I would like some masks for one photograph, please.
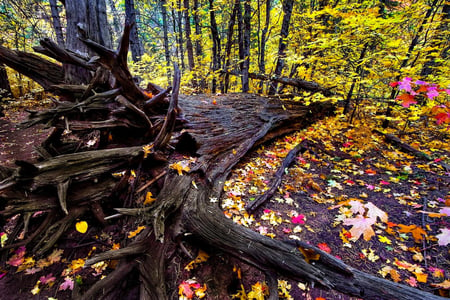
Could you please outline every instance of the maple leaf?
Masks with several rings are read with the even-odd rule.
[[[378,237],[379,241],[386,244],[391,245],[392,243],[390,239],[384,236],[378,235]]]
[[[414,277],[410,277],[410,278],[405,280],[409,285],[413,287],[417,287],[417,281]]]
[[[56,249],[47,257],[47,261],[51,264],[58,262],[61,260],[61,255],[63,254],[64,250],[60,249]]]
[[[369,202],[365,204],[365,206],[367,209],[367,217],[372,218],[376,220],[377,216],[381,221],[385,223],[388,221],[388,217],[387,213],[383,211],[370,202]]]
[[[66,276],[63,283],[59,286],[59,290],[66,290],[68,289],[73,290],[74,284],[74,282],[72,278],[68,276]]]
[[[186,161],[182,161],[169,165],[169,168],[176,170],[180,176],[183,175],[183,171],[185,172],[189,172],[190,170],[189,165],[188,167],[189,161],[184,160]]]
[[[350,229],[351,237],[352,235],[351,240],[354,241],[358,240],[361,235],[363,235],[364,239],[364,240],[368,241],[372,238],[371,237],[375,235],[375,233],[372,228],[372,226],[377,221],[373,218],[367,218],[361,215],[358,215],[354,218],[345,219],[343,223],[345,225],[350,225],[354,226]]]
[[[252,286],[252,291],[249,292],[247,296],[248,296],[248,299],[264,300],[267,295],[269,294],[269,290],[266,284],[264,283],[261,284],[259,281],[253,285]]]
[[[327,243],[320,243],[316,246],[318,246],[318,248],[327,253],[331,253],[331,250]]]
[[[303,247],[298,247],[299,250],[303,255],[306,262],[309,263],[310,260],[319,260],[320,256],[321,255],[312,249],[308,249]]]
[[[134,237],[142,231],[145,227],[146,226],[138,226],[138,227],[135,231],[129,232],[128,237],[128,238],[132,238]]]
[[[438,245],[441,246],[447,246],[450,242],[450,229],[446,228],[442,228],[440,229],[441,233],[435,236],[438,238]]]
[[[422,237],[427,235],[425,231],[422,228],[422,227],[415,225],[411,225],[407,226],[402,224],[398,224],[397,226],[400,227],[399,232],[406,233],[412,233],[414,239],[416,243],[420,243],[422,240],[424,238]]]
[[[184,296],[189,299],[192,299],[194,295],[194,291],[190,288],[198,289],[196,288],[200,288],[200,284],[199,284],[192,280],[186,280],[188,281],[183,281],[179,286],[179,294],[180,296]]]
[[[365,209],[364,204],[363,205],[360,201],[354,200],[351,201],[347,204],[351,206],[350,209],[354,214],[358,213],[362,215],[365,213]]]
[[[53,285],[53,284],[56,279],[56,277],[54,277],[52,273],[51,273],[46,276],[41,276],[39,279],[39,280],[42,284],[46,284],[50,286]]]
[[[427,279],[428,275],[423,273],[417,272],[413,272],[414,276],[415,275],[418,282],[426,283],[427,281]]]
[[[196,258],[193,260],[187,265],[186,264],[185,270],[190,270],[194,269],[196,265],[206,261],[208,260],[209,256],[207,253],[202,250],[199,250],[199,252]]]
[[[414,96],[413,96],[410,94],[405,93],[396,97],[397,100],[402,100],[402,101],[401,105],[406,108],[408,108],[411,104],[415,104],[418,102],[414,100]]]
[[[294,224],[305,224],[304,218],[305,216],[301,214],[300,214],[296,216],[292,216],[291,218],[291,222]]]
[[[445,289],[450,289],[450,280],[446,280],[438,284],[430,284],[432,285],[430,286],[437,287]]]
[[[153,198],[153,196],[151,192],[147,192],[144,203],[143,204],[145,205],[153,203],[155,200],[156,202],[156,198]]]

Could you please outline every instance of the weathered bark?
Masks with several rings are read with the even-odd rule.
[[[57,0],[51,0],[49,1],[51,9],[52,24],[55,31],[57,42],[59,46],[64,47],[65,44],[64,39],[59,13],[57,5]]]
[[[61,65],[56,64],[42,58],[33,54],[15,50],[11,50],[0,45],[0,62],[16,70],[22,74],[27,76],[38,83],[47,91],[51,86],[64,83],[64,71]]]
[[[275,76],[280,76],[284,67],[285,63],[285,59],[287,44],[287,37],[289,33],[290,20],[292,13],[294,0],[283,0],[283,10],[284,14],[282,24],[280,36],[279,47],[276,67],[274,73]],[[273,95],[273,94],[277,93],[278,85],[277,83],[273,83],[269,89],[269,95]]]

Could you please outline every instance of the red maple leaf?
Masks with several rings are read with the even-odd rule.
[[[318,246],[318,248],[327,253],[331,253],[331,249],[330,248],[327,244],[328,243],[320,243],[316,246]]]
[[[415,104],[418,102],[414,100],[414,96],[411,95],[407,93],[405,93],[395,98],[398,100],[402,100],[402,104],[401,105],[406,108],[408,108],[411,104]]]

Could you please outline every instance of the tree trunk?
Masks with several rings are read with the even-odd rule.
[[[178,0],[177,16],[178,30],[178,45],[180,54],[181,66],[182,70],[186,69],[185,68],[184,55],[184,43],[182,25],[183,21],[182,14],[181,0]]]
[[[192,72],[195,66],[194,58],[192,41],[191,36],[190,12],[189,0],[184,0],[184,15],[185,25],[186,43],[186,47],[188,55],[188,62],[189,70]]]
[[[132,54],[132,58],[134,62],[138,62],[143,54],[144,52],[138,33],[138,27],[136,17],[136,10],[134,0],[125,0],[125,4],[126,22],[129,24],[134,24],[131,30],[130,37],[130,49]]]
[[[0,99],[13,96],[12,95],[12,94],[8,77],[5,66],[2,64],[0,64]]]
[[[224,71],[225,73],[224,77],[224,81],[222,85],[222,93],[228,93],[229,83],[229,75],[228,73],[231,62],[231,50],[233,43],[233,39],[234,27],[236,19],[238,8],[239,2],[235,1],[233,6],[232,13],[230,17],[228,29],[227,34],[227,42],[225,48],[225,52]]]
[[[244,60],[242,70],[242,92],[247,93],[249,90],[249,79],[250,55],[250,42],[251,20],[251,8],[249,0],[244,1],[243,32],[243,54]]]
[[[217,84],[216,79],[216,73],[220,68],[220,57],[219,53],[221,48],[220,41],[216,19],[215,17],[214,0],[209,0],[210,19],[211,37],[213,42],[212,53],[212,74],[213,72],[212,82],[211,93],[216,93]]]
[[[244,23],[242,9],[241,2],[246,0],[235,0],[235,5],[237,9],[236,15],[236,19],[238,27],[238,38],[239,60],[239,64],[241,76],[242,91],[244,89],[245,81],[244,76],[243,78],[242,74],[245,67],[244,64],[245,57],[244,42]]]
[[[271,1],[272,0],[266,0],[265,11],[265,24],[263,30],[262,30],[260,39],[261,41],[260,47],[259,66],[259,71],[262,75],[266,73],[265,66],[265,52],[266,44],[268,37],[268,31],[270,23]],[[260,81],[259,93],[263,93],[263,81]]]
[[[52,24],[55,31],[55,33],[57,40],[58,45],[62,47],[65,45],[64,40],[61,23],[58,9],[57,4],[57,0],[50,0],[51,15],[52,19]]]
[[[442,11],[442,14],[440,24],[438,27],[437,31],[439,34],[433,37],[434,41],[431,43],[431,47],[435,49],[427,53],[427,60],[424,64],[421,71],[420,76],[427,76],[433,73],[434,69],[438,64],[436,58],[440,56],[444,61],[448,58],[448,53],[450,49],[446,35],[441,33],[448,32],[449,28],[450,12],[450,4],[444,4]],[[439,54],[435,53],[439,50]]]
[[[195,27],[195,36],[196,34],[195,43],[196,55],[198,59],[198,65],[202,59],[203,53],[201,42],[201,37],[202,33],[201,28],[199,16],[199,0],[194,0],[193,3],[194,4],[193,9],[193,16]]]
[[[165,54],[165,58],[166,60],[168,81],[170,84],[171,80],[170,69],[171,64],[170,53],[169,45],[168,32],[167,9],[166,7],[167,3],[166,0],[162,0],[160,1],[162,17],[163,25],[163,38]]]
[[[112,13],[113,22],[112,23],[112,30],[111,35],[114,45],[116,45],[116,41],[118,36],[120,35],[121,27],[120,21],[118,15],[119,17],[119,14],[117,10],[115,5],[114,0],[107,0],[108,2],[108,4]]]
[[[284,67],[285,63],[285,57],[286,53],[285,53],[287,46],[287,37],[289,33],[290,20],[293,8],[293,0],[283,0],[283,10],[284,14],[281,29],[279,45],[277,62],[276,67],[274,73],[276,76],[280,76]],[[269,95],[273,95],[277,93],[278,85],[279,84],[275,83],[270,86],[269,91]]]

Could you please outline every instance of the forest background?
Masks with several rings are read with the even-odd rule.
[[[363,128],[377,129],[383,134],[395,133],[437,162],[448,163],[448,128],[450,121],[449,89],[450,85],[449,69],[450,31],[449,25],[450,3],[444,0],[422,1],[325,1],[272,0],[244,1],[199,0],[157,1],[99,1],[89,0],[90,6],[100,8],[107,20],[105,44],[117,48],[125,20],[135,24],[130,37],[129,67],[137,82],[144,86],[148,81],[164,87],[172,85],[173,62],[181,68],[181,92],[187,94],[211,93],[217,95],[234,92],[246,92],[288,98],[307,104],[329,100],[340,104],[345,127],[336,120],[320,124],[330,132],[334,130],[330,126],[351,132],[347,134],[334,133],[347,139],[341,140],[344,150],[353,155],[363,155],[361,148],[368,133]],[[39,39],[50,38],[63,47],[74,42],[66,40],[66,11],[61,1],[7,0],[0,3],[0,46],[30,52],[39,44]],[[42,99],[42,103],[49,103],[43,87],[5,65],[0,65],[1,102],[25,107],[28,99]],[[445,210],[439,215],[443,222],[434,228],[434,242],[446,246],[448,242],[448,215]],[[249,216],[240,211],[241,204],[231,203],[223,209],[240,224],[248,222]],[[416,275],[406,279],[410,285],[425,284],[422,274],[413,267],[403,264],[402,270],[412,268]],[[438,212],[448,198],[448,192],[443,191],[433,208]],[[448,273],[436,277],[434,283],[443,282],[439,288],[448,289]],[[313,182],[306,180],[307,190],[324,191]],[[389,269],[384,269],[384,275],[396,280],[398,274]],[[327,177],[322,180],[334,189],[335,182]],[[270,211],[265,211],[262,217],[274,222]],[[410,257],[423,252],[409,249]],[[255,285],[246,289],[257,291],[263,287]],[[447,177],[449,171],[442,166],[440,172]],[[447,262],[434,267],[448,266],[448,253]],[[271,235],[259,227],[261,234]],[[422,136],[413,135],[418,131],[424,132]],[[353,186],[352,180],[347,180],[346,185]],[[187,283],[186,290],[195,288]],[[350,206],[351,210],[365,209]],[[357,143],[354,136],[362,137]],[[368,167],[366,174],[373,175]],[[364,253],[369,258],[371,251]],[[423,262],[420,257],[414,262]]]

